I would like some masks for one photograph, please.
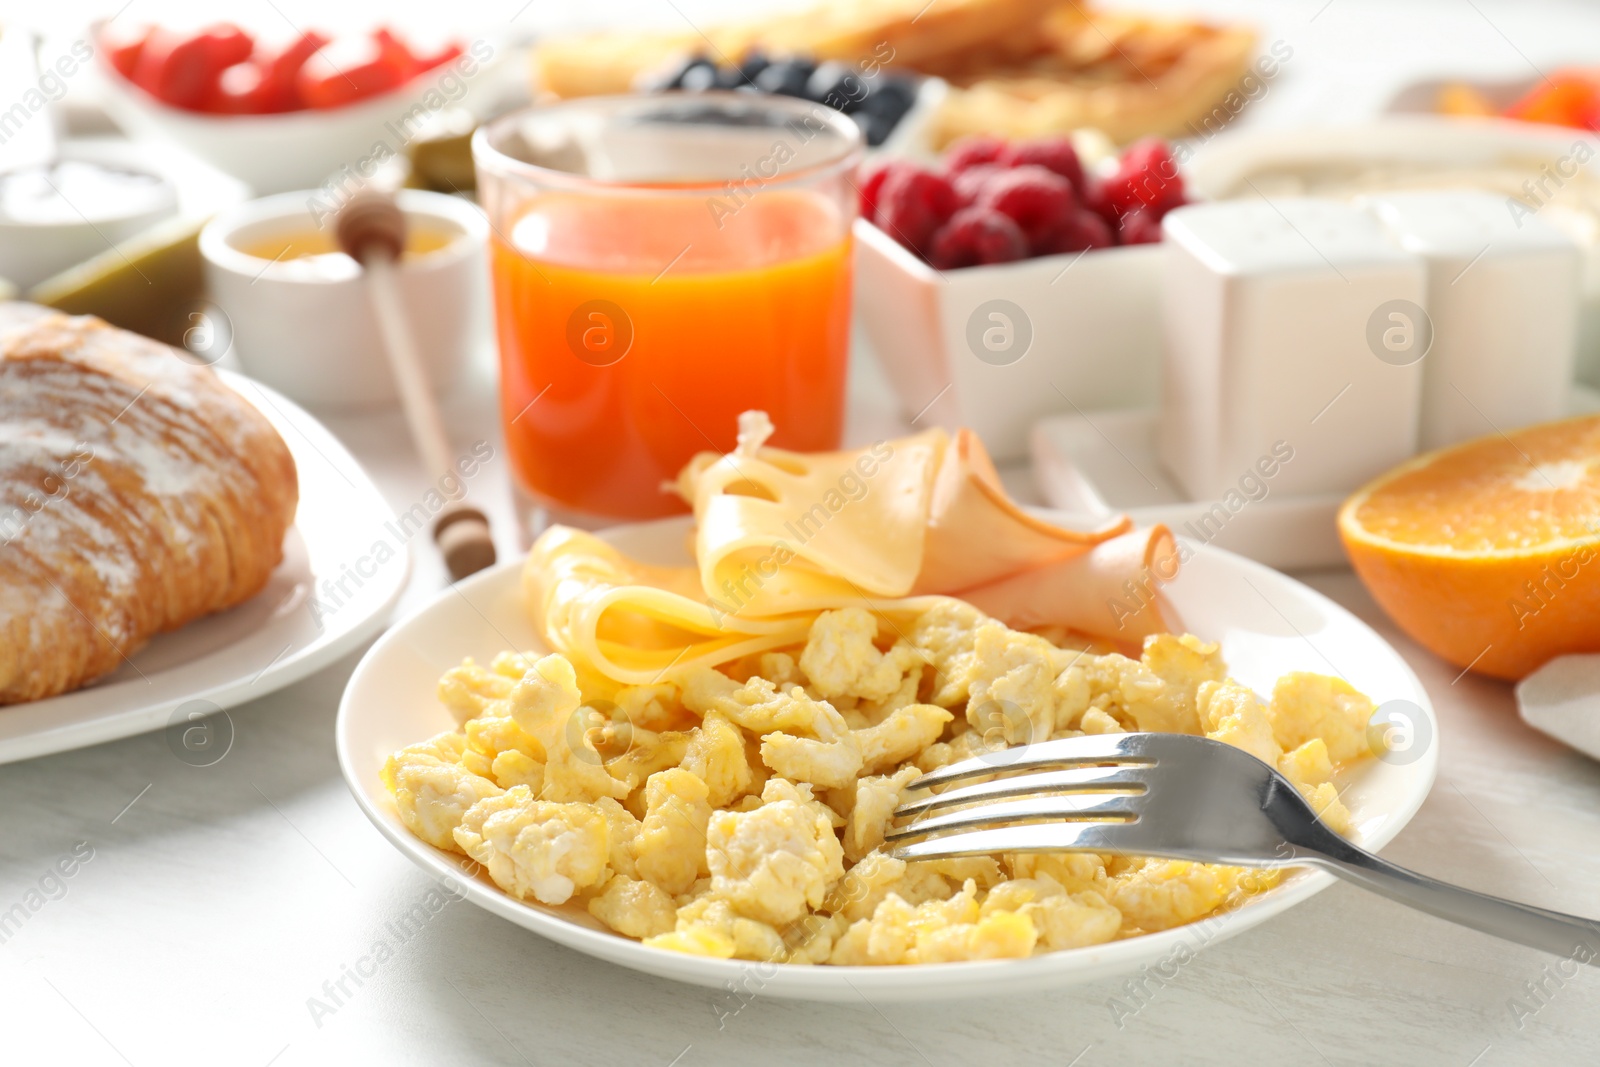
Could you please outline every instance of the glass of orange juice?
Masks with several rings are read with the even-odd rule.
[[[590,98],[517,112],[478,130],[473,143],[479,194],[492,228],[491,272],[501,368],[501,410],[515,484],[535,528],[553,520],[589,526],[685,511],[683,502],[662,488],[698,450],[732,451],[739,412],[762,408],[777,426],[771,444],[797,450],[835,449],[841,434],[850,319],[851,225],[857,207],[852,173],[862,154],[861,137],[854,121],[826,107],[796,99],[741,93]]]

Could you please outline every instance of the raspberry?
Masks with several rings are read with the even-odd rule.
[[[1120,223],[1120,213],[1111,202],[1106,187],[1106,182],[1088,178],[1082,196],[1083,207],[1097,215],[1105,222],[1114,234]]]
[[[1185,195],[1181,195],[1177,198],[1167,202],[1158,209],[1157,217],[1163,219],[1169,212],[1179,207],[1184,206],[1192,202]]]
[[[1065,178],[1072,184],[1076,192],[1084,189],[1085,177],[1081,162],[1071,141],[1063,137],[1051,137],[1019,142],[1008,145],[999,158],[1000,163],[1009,167],[1028,165],[1040,165]]]
[[[1053,230],[1046,245],[1039,254],[1054,254],[1073,253],[1116,245],[1114,232],[1100,216],[1089,210],[1079,210],[1063,224]]]
[[[858,185],[861,217],[869,221],[875,221],[877,203],[882,187],[890,169],[889,165],[879,165],[872,168],[863,170],[858,177]]]
[[[989,135],[978,134],[961,138],[953,145],[944,158],[944,165],[948,173],[955,174],[977,165],[997,162],[1006,148],[1006,143],[999,138]]]
[[[1121,244],[1128,245],[1158,243],[1161,239],[1161,225],[1159,213],[1144,207],[1136,207],[1122,217],[1120,232]]]
[[[1075,208],[1075,197],[1070,181],[1041,166],[1027,165],[1011,169],[993,177],[983,185],[977,204],[998,211],[1016,222],[1028,239],[1030,247],[1036,255],[1053,232],[1070,218]]]
[[[903,244],[927,258],[934,232],[948,219],[958,206],[956,193],[946,178],[915,164],[897,161],[887,165],[888,174],[878,192],[876,207],[876,223]]]
[[[1117,172],[1105,182],[1105,193],[1120,215],[1140,206],[1153,207],[1160,211],[1181,202],[1184,197],[1183,180],[1165,143],[1156,138],[1149,138],[1135,143],[1123,154]]]
[[[1024,258],[1028,252],[1028,243],[1019,227],[1006,215],[981,207],[968,207],[956,212],[934,237],[930,261],[935,268],[943,270],[985,264],[1004,263]]]
[[[1007,172],[1007,168],[994,164],[977,164],[953,175],[951,181],[961,206],[969,206],[976,202],[986,184],[996,176]]]

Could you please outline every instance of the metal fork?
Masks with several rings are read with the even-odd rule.
[[[999,751],[942,768],[911,783],[909,789],[927,794],[901,804],[895,815],[911,821],[887,834],[892,856],[910,861],[1005,853],[1072,851],[1149,856],[1262,868],[1309,864],[1416,909],[1495,936],[1594,965],[1600,958],[1600,922],[1505,900],[1444,883],[1394,865],[1346,841],[1323,824],[1296,788],[1272,767],[1238,748],[1202,737],[1163,733],[1128,733],[1048,741]]]

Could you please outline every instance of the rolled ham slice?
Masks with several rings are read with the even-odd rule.
[[[952,593],[1013,628],[1031,629],[1054,624],[1119,643],[1137,642],[1152,634],[1172,631],[1177,620],[1167,618],[1159,587],[1176,576],[1180,562],[1175,538],[1166,526],[1158,525],[1122,534],[1081,553],[1009,577]]]
[[[970,429],[961,428],[945,452],[934,484],[920,570],[913,593],[948,593],[985,584],[1082,555],[1095,546],[1128,531],[1133,525],[1127,516],[1118,517],[1099,529],[1086,531],[1063,528],[1028,513],[1010,499],[982,442]]]

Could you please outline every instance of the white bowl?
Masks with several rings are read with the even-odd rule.
[[[650,947],[610,932],[575,904],[554,908],[520,902],[501,891],[462,856],[429,846],[406,830],[378,773],[389,753],[455,726],[435,695],[438,676],[470,655],[484,662],[502,649],[534,650],[541,647],[522,600],[519,559],[463,580],[387,633],[365,654],[346,687],[336,722],[336,747],[342,772],[360,808],[391,843],[432,877],[481,908],[570,948],[652,975],[714,988],[747,988],[781,998],[874,1003],[997,996],[1096,979],[1155,965],[1253,927],[1329,886],[1334,876],[1300,869],[1231,913],[1155,934],[1017,960],[878,967],[803,966],[696,957]],[[1202,545],[1165,592],[1191,631],[1220,643],[1232,677],[1265,693],[1282,673],[1297,670],[1328,672],[1331,664],[1379,704],[1399,698],[1417,705],[1414,759],[1367,763],[1350,776],[1342,796],[1352,813],[1357,844],[1376,850],[1394,838],[1425,800],[1435,776],[1438,758],[1437,724],[1423,686],[1397,652],[1367,625],[1327,598],[1280,573],[1213,547]],[[691,518],[683,517],[610,529],[601,535],[632,556],[652,563],[685,563]]]
[[[425,95],[435,90],[444,69],[422,73],[397,90],[341,107],[259,115],[214,115],[172,107],[152,97],[109,66],[103,58],[97,69],[103,106],[119,127],[133,139],[148,139],[174,146],[249,184],[257,195],[321,186],[337,173],[361,174],[363,166],[373,166],[404,151],[410,136],[398,121],[419,103],[429,115],[435,110],[422,101]],[[490,65],[487,61],[462,83],[479,83]]]
[[[65,220],[40,222],[12,219],[0,213],[0,277],[25,289],[83,261],[175,214],[180,206],[177,189],[167,176],[147,162],[148,154],[124,142],[105,140],[68,141],[59,143],[58,158],[62,161],[96,164],[110,168],[152,175],[162,181],[140,210],[84,216],[75,208]]]
[[[1156,403],[1161,356],[1161,245],[1125,246],[938,272],[875,225],[856,220],[855,302],[869,339],[897,393],[905,413],[920,425],[971,426],[998,460],[1018,459],[1027,455],[1029,427],[1043,416],[1066,412],[1147,406]]]
[[[199,241],[208,294],[231,333],[232,349],[246,373],[304,404],[323,407],[368,407],[392,404],[399,399],[362,276],[352,260],[347,274],[337,277],[312,277],[289,261],[275,263],[240,251],[239,243],[315,227],[309,205],[317,190],[281,194],[246,203],[217,216],[202,230]],[[459,233],[445,248],[400,262],[397,274],[410,327],[430,381],[441,392],[452,388],[482,338],[488,313],[487,219],[479,208],[464,199],[425,191],[401,190],[397,201],[408,219],[427,219]]]

